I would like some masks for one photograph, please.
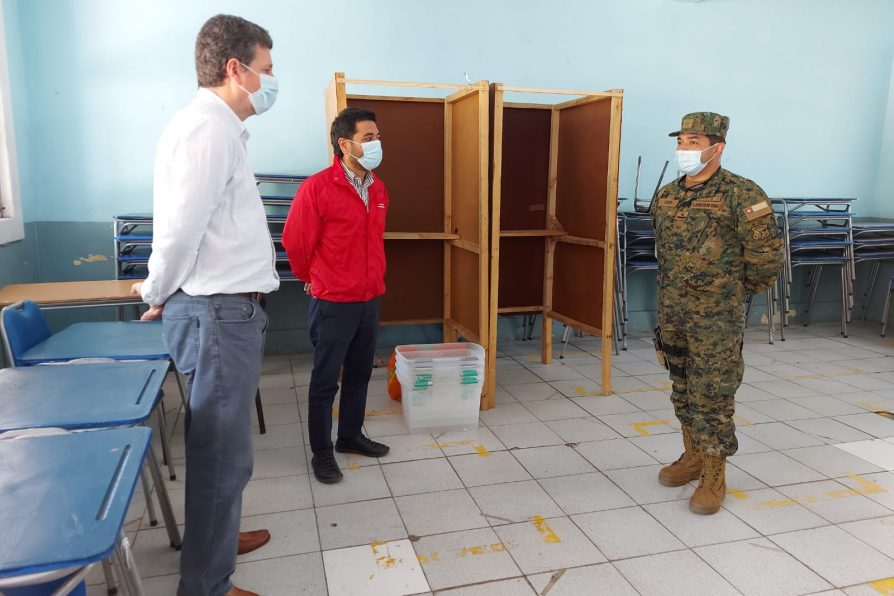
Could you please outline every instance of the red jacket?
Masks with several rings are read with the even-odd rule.
[[[385,290],[384,278],[386,267],[384,249],[384,225],[389,202],[387,191],[383,182],[377,178],[369,188],[369,210],[359,194],[347,179],[339,158],[335,157],[332,166],[310,177],[301,184],[289,212],[283,232],[282,243],[287,253],[292,271],[299,280],[312,283],[311,293],[315,298],[336,302],[364,302],[384,294]]]

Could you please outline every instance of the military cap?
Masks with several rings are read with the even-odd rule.
[[[680,130],[669,133],[669,136],[678,136],[682,133],[710,135],[717,136],[725,140],[729,127],[730,119],[726,116],[711,112],[694,112],[683,117]]]

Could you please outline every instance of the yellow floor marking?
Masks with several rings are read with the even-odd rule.
[[[738,415],[734,415],[734,420],[738,423],[743,426],[749,427],[754,426],[753,422],[745,418]]]
[[[355,461],[349,461],[349,469],[351,470],[355,470],[360,468],[361,466],[359,462]]]
[[[381,569],[385,570],[394,568],[399,563],[403,563],[403,559],[396,559],[391,555],[390,547],[385,542],[377,541],[373,541],[370,545],[373,555],[380,555],[375,557],[376,566]],[[382,555],[380,549],[383,545],[385,549],[385,553]]]
[[[537,515],[532,518],[532,522],[539,533],[543,536],[544,542],[556,544],[562,542],[547,523],[541,516]]]
[[[890,578],[869,582],[869,586],[879,593],[885,596],[894,596],[894,577]]]
[[[785,499],[781,500],[777,500],[765,501],[759,503],[758,507],[774,508],[792,506],[798,504],[798,501],[793,499]]]
[[[855,481],[860,485],[857,490],[864,495],[885,493],[888,490],[879,485],[856,474],[848,474],[848,477]]]
[[[748,499],[748,495],[744,492],[740,490],[736,489],[729,489],[727,492],[737,498],[741,500],[746,500]]]
[[[483,445],[483,444],[478,443],[475,447],[476,452],[479,456],[486,457],[490,455],[490,453]]]
[[[635,430],[642,436],[650,436],[650,434],[646,427],[657,426],[669,425],[671,421],[667,420],[658,420],[656,421],[645,421],[632,424],[630,426]]]
[[[600,397],[601,395],[600,393],[586,390],[583,386],[575,386],[574,391],[580,396],[596,397]]]

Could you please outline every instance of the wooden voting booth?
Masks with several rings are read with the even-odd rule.
[[[612,327],[617,219],[618,172],[623,91],[617,89],[599,93],[511,87],[496,83],[491,86],[492,117],[491,122],[492,149],[491,194],[492,220],[490,298],[491,333],[486,382],[493,395],[498,314],[538,314],[542,316],[542,363],[550,364],[552,356],[552,323],[553,319],[601,338],[601,394],[611,394]],[[577,96],[555,104],[547,101],[564,96]]]
[[[488,270],[489,265],[488,140],[489,87],[486,81],[471,85],[446,85],[345,79],[344,73],[336,73],[326,92],[327,123],[331,123],[339,111],[351,106],[375,111],[384,146],[384,160],[376,172],[386,184],[391,198],[385,231],[385,249],[387,262],[386,289],[381,308],[382,325],[442,323],[445,341],[454,341],[459,337],[478,343],[490,354]],[[481,406],[486,409],[493,406],[494,394],[485,390]]]

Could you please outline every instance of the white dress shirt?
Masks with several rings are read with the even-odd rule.
[[[269,293],[279,288],[279,278],[275,268],[275,254],[261,198],[247,158],[246,145],[249,134],[242,122],[225,102],[210,90],[201,87],[191,103],[175,115],[162,134],[156,153],[153,196],[153,235],[152,252],[148,264],[149,274],[142,287],[142,299],[149,304],[162,304],[179,289],[192,296],[254,292]]]

